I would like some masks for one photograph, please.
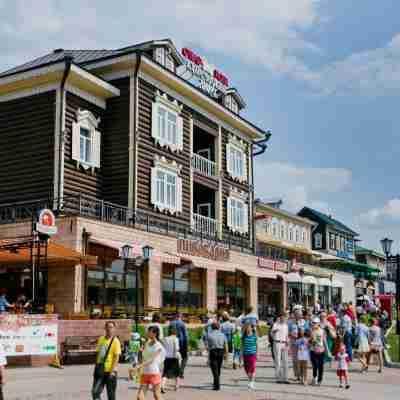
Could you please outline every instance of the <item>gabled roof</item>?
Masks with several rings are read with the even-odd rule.
[[[331,226],[335,229],[343,232],[348,233],[354,236],[359,236],[359,234],[348,227],[339,221],[319,211],[312,209],[308,207],[304,207],[298,214],[299,215],[305,214],[309,214],[313,215],[317,219],[325,223],[326,224]]]

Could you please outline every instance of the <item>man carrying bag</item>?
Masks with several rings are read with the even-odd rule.
[[[92,391],[92,396],[93,400],[99,400],[105,386],[106,386],[108,400],[116,400],[117,376],[117,371],[119,359],[121,352],[121,345],[119,339],[114,336],[115,327],[115,323],[111,321],[108,321],[105,326],[106,335],[101,337],[98,341],[96,352],[97,353],[96,364],[94,372],[94,379]]]

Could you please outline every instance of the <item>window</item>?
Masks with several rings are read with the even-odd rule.
[[[153,104],[152,131],[152,135],[156,142],[162,146],[167,146],[173,151],[183,150],[183,119],[179,116],[180,110],[176,103],[170,102],[166,97],[158,96],[156,100]]]
[[[321,249],[322,247],[322,234],[320,233],[316,233],[314,237],[315,243],[315,248],[317,249]]]
[[[242,181],[247,181],[247,176],[246,165],[245,154],[244,150],[237,146],[231,143],[227,143],[227,170],[230,175],[234,178],[238,179]]]
[[[306,241],[306,231],[303,227],[302,232],[302,242],[305,243]]]
[[[72,123],[72,158],[84,167],[100,167],[101,136],[100,132],[97,129],[99,122],[90,111],[86,111],[78,110],[77,115],[77,122]]]
[[[224,101],[225,106],[233,112],[237,114],[239,111],[239,107],[237,101],[230,95],[226,95]]]
[[[244,201],[233,197],[228,197],[228,211],[227,209],[228,216],[228,225],[234,232],[247,233],[248,231],[248,208]]]
[[[335,250],[335,235],[331,233],[330,232],[329,237],[330,249]]]
[[[277,238],[278,236],[278,227],[279,223],[277,219],[275,217],[272,221],[272,236]]]
[[[182,187],[181,178],[177,174],[177,173],[170,170],[159,167],[154,167],[152,170],[152,202],[156,207],[162,211],[164,210],[168,210],[172,212],[182,212],[182,204],[181,200],[182,194]]]
[[[300,231],[298,227],[296,225],[295,232],[295,239],[296,243],[299,243],[300,241]]]
[[[168,49],[161,47],[156,49],[155,50],[155,60],[160,64],[164,66],[171,71],[175,72],[175,64],[173,59]]]
[[[289,241],[293,241],[294,236],[293,235],[293,225],[290,225],[289,228]]]

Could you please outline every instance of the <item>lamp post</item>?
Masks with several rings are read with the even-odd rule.
[[[381,240],[382,249],[386,257],[386,267],[388,267],[388,262],[395,263],[396,267],[396,334],[398,335],[399,343],[399,360],[400,358],[400,254],[391,255],[391,248],[394,241],[388,238],[385,238]]]
[[[139,267],[143,267],[150,259],[152,255],[153,249],[152,247],[147,245],[142,248],[142,256],[134,258],[132,256],[132,252],[133,248],[129,245],[124,245],[121,249],[122,257],[125,262],[125,271],[129,270],[128,269],[128,265],[129,261],[133,261],[135,266],[135,331],[138,332],[139,318]]]

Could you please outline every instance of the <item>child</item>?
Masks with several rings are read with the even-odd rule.
[[[239,369],[242,365],[241,351],[242,345],[241,340],[241,330],[240,326],[237,326],[234,333],[233,338],[233,369],[237,369],[237,361],[239,365]]]
[[[141,349],[142,346],[140,334],[136,332],[132,332],[134,333],[131,333],[131,338],[129,341],[128,345],[129,361],[132,363],[132,367],[136,367],[139,362],[139,353]]]
[[[308,361],[310,360],[309,343],[309,339],[305,337],[304,332],[305,334],[304,328],[298,328],[298,337],[295,343],[295,349],[297,352],[298,367],[300,383],[303,385],[307,385],[307,379]]]
[[[245,371],[248,377],[248,388],[255,390],[255,376],[256,372],[257,352],[257,336],[251,324],[248,323],[243,327],[242,345],[243,363]]]
[[[337,376],[339,377],[340,383],[339,387],[343,388],[343,379],[344,377],[345,384],[345,388],[349,390],[350,386],[348,380],[348,368],[350,361],[349,355],[346,353],[346,349],[344,344],[342,344],[340,348],[340,352],[336,355],[336,359],[338,363],[337,368]]]

